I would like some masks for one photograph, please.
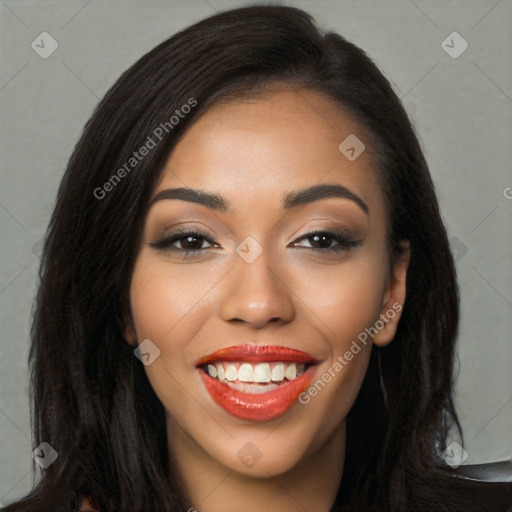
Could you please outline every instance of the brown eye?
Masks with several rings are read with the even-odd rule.
[[[304,235],[293,244],[296,247],[302,247],[309,248],[315,251],[324,252],[341,252],[358,246],[362,244],[362,241],[354,239],[350,234],[343,232],[318,231]],[[308,241],[309,245],[299,245],[297,242],[305,241],[304,240]]]
[[[219,245],[206,233],[199,231],[179,231],[177,232],[168,234],[156,241],[150,243],[150,246],[156,248],[156,249],[169,250],[181,253],[196,252],[213,247],[219,247]],[[205,242],[210,245],[204,246]]]
[[[181,249],[188,250],[197,250],[202,248],[204,240],[202,237],[198,236],[190,235],[186,236],[178,239],[177,242],[181,244]]]
[[[332,243],[335,239],[327,234],[322,234],[320,235],[314,235],[310,237],[309,237],[311,241],[311,245],[315,248],[325,249],[330,247]]]

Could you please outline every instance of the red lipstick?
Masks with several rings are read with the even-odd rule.
[[[284,414],[295,404],[301,392],[309,386],[316,370],[314,366],[320,361],[305,352],[285,347],[253,345],[242,345],[222,349],[199,360],[196,367],[200,369],[202,380],[208,392],[214,401],[230,414],[249,421],[268,421]],[[243,365],[252,377],[241,376]],[[272,364],[272,379],[270,376]],[[240,369],[240,374],[235,373]]]

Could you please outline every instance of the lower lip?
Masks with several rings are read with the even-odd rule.
[[[284,384],[280,384],[278,388],[266,393],[256,394],[243,392],[233,388],[215,378],[211,377],[200,368],[201,376],[206,388],[213,400],[225,410],[232,415],[245,420],[262,422],[271,420],[285,414],[295,403],[300,395],[309,385],[315,372],[315,367],[311,366],[300,376]]]

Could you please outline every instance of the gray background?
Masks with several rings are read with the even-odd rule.
[[[323,28],[334,29],[365,50],[391,81],[414,121],[431,169],[456,258],[462,297],[462,309],[456,402],[464,431],[468,458],[466,464],[512,459],[512,313],[512,189],[511,160],[512,78],[512,1],[475,1],[407,0],[393,1],[294,1],[286,3],[309,11]],[[39,244],[49,220],[57,188],[72,150],[95,105],[119,75],[142,55],[181,28],[220,10],[252,4],[238,0],[198,0],[155,2],[86,1],[34,2],[0,0],[2,26],[0,94],[1,122],[1,162],[0,225],[2,239],[0,277],[1,324],[0,411],[1,452],[0,465],[0,502],[5,504],[24,494],[32,484],[27,362],[32,303],[36,292]],[[455,30],[470,44],[467,50],[454,60],[440,45]],[[43,60],[30,45],[45,30],[60,46],[51,56]]]

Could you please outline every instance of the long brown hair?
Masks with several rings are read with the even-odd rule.
[[[157,398],[133,349],[122,338],[120,325],[128,310],[128,290],[149,198],[174,146],[188,127],[217,100],[256,92],[263,85],[278,82],[323,92],[352,115],[373,142],[375,167],[387,204],[388,240],[391,259],[399,249],[402,239],[411,241],[411,259],[407,281],[407,298],[394,342],[384,349],[373,348],[367,375],[355,404],[347,419],[347,453],[335,510],[419,511],[424,510],[484,510],[491,503],[486,484],[461,479],[441,458],[451,424],[460,429],[452,398],[454,352],[458,321],[458,293],[454,264],[428,168],[410,121],[388,81],[361,49],[334,33],[322,33],[307,13],[291,7],[255,6],[220,13],[191,26],[158,45],[122,74],[98,105],[75,148],[61,183],[44,244],[29,361],[32,367],[34,446],[46,441],[60,454],[28,496],[3,511],[71,510],[73,491],[88,490],[96,495],[102,511],[181,512],[191,507],[168,452],[163,406]],[[160,125],[161,137],[145,157],[127,169],[126,165]],[[198,103],[176,123],[170,122],[172,115],[192,98]]]

